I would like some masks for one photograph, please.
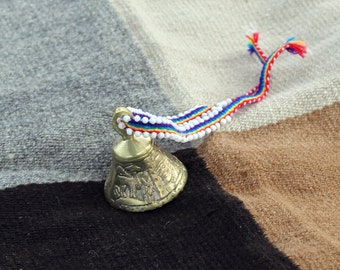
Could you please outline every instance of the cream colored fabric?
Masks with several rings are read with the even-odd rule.
[[[147,59],[162,88],[179,111],[184,110],[199,104],[209,104],[242,94],[257,84],[261,66],[255,56],[249,56],[246,50],[245,34],[249,34],[255,30],[260,32],[260,44],[268,55],[292,35],[307,42],[309,53],[304,60],[286,53],[278,61],[273,69],[271,93],[263,102],[245,108],[234,116],[234,120],[226,130],[242,130],[277,122],[279,120],[309,112],[340,100],[339,52],[340,32],[340,1],[240,1],[202,0],[192,1],[174,0],[170,1],[110,0],[138,40]]]

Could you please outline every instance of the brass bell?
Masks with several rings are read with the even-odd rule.
[[[155,144],[152,138],[136,137],[133,135],[127,135],[125,131],[118,128],[117,119],[124,115],[128,115],[132,117],[132,113],[127,109],[122,107],[116,109],[113,118],[113,128],[122,136],[115,141],[112,148],[113,152],[113,158],[111,170],[106,180],[104,188],[105,197],[112,206],[124,210],[134,212],[140,212],[155,209],[169,202],[177,196],[183,189],[187,179],[187,171],[183,164],[174,156],[166,152]]]

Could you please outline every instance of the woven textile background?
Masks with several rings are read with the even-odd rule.
[[[101,0],[97,1],[5,0],[0,2],[0,173],[0,269],[340,269],[340,216],[339,211],[340,189],[340,77],[339,72],[340,2],[334,1],[177,1]],[[103,185],[111,164],[111,146],[116,136],[111,125],[113,109],[119,106],[130,106],[161,115],[171,115],[199,104],[209,104],[245,93],[257,83],[261,65],[255,57],[247,54],[245,34],[260,31],[260,44],[268,55],[292,35],[306,42],[309,51],[305,59],[284,53],[273,69],[271,91],[264,101],[246,107],[239,111],[224,130],[196,143],[178,144],[166,141],[158,143],[178,157],[188,169],[189,177],[186,187],[177,199],[158,210],[144,213],[127,213],[111,208],[104,198]]]

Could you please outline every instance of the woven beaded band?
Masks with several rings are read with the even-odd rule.
[[[149,137],[163,139],[171,139],[178,142],[187,142],[201,138],[219,129],[223,125],[231,121],[231,116],[242,107],[248,104],[259,102],[267,95],[270,87],[270,76],[273,64],[284,51],[299,55],[303,58],[307,50],[304,42],[297,40],[293,37],[289,39],[280,47],[267,57],[258,44],[259,34],[254,32],[251,36],[247,36],[249,41],[248,46],[248,50],[251,54],[255,53],[263,65],[258,85],[245,94],[234,98],[223,101],[212,106],[208,106],[204,105],[195,107],[189,110],[174,116],[163,117],[154,115],[135,108],[127,107],[131,111],[131,115],[126,115],[117,119],[117,124],[120,129],[125,130],[127,135],[131,135]]]

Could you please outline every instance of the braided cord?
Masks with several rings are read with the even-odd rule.
[[[253,35],[249,36],[248,35],[246,36],[248,39],[248,50],[250,53],[251,54],[255,53],[263,65],[266,62],[267,58],[266,54],[265,54],[259,46],[258,44],[259,34],[259,33],[255,32],[257,33],[253,33]]]
[[[259,33],[255,33],[251,36],[247,36],[249,42],[248,49],[251,53],[255,53],[263,65],[258,85],[245,94],[232,99],[228,99],[212,106],[208,106],[204,105],[195,107],[183,113],[173,116],[162,117],[151,114],[138,109],[128,107],[132,114],[132,117],[125,115],[117,120],[118,128],[126,130],[127,135],[131,135],[149,137],[162,139],[166,138],[174,140],[178,142],[187,142],[201,138],[217,130],[223,125],[231,121],[231,116],[242,107],[248,104],[259,102],[267,95],[270,87],[270,74],[274,63],[280,55],[286,50],[291,53],[298,54],[303,58],[306,51],[306,46],[304,42],[295,40],[295,38],[291,38],[269,56],[267,57],[258,44]]]

